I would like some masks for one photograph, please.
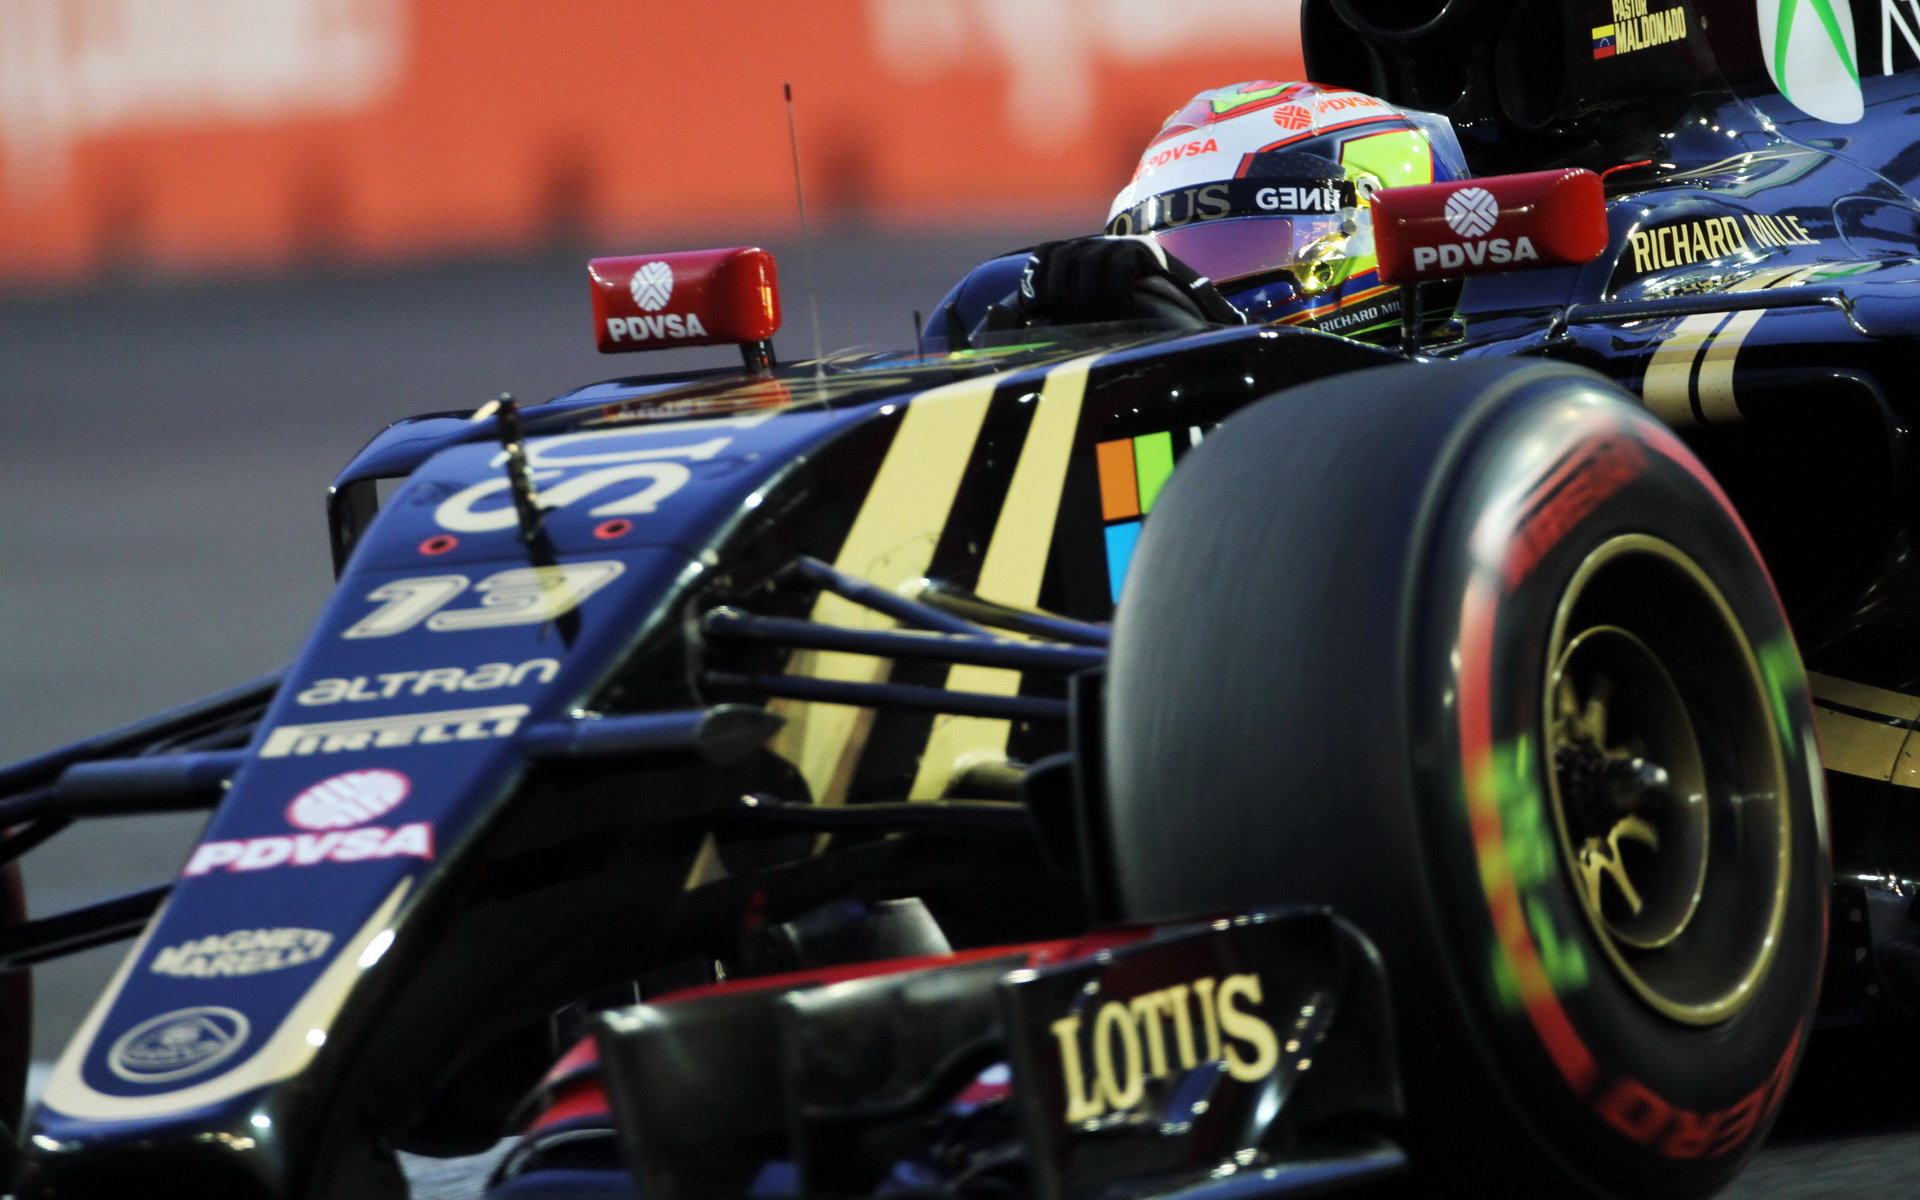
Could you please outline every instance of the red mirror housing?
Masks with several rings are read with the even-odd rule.
[[[1604,195],[1600,176],[1583,169],[1563,169],[1376,191],[1371,198],[1373,231],[1381,281],[1398,284],[1541,267],[1575,265],[1591,261],[1606,247],[1608,236]]]
[[[726,344],[766,343],[781,324],[776,266],[772,254],[760,248],[734,248],[671,253],[597,258],[588,264],[597,348],[606,353]]]

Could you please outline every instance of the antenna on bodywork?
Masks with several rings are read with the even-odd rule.
[[[495,431],[505,457],[504,465],[522,542],[526,545],[530,558],[536,566],[553,566],[557,559],[545,527],[534,484],[528,467],[517,403],[511,393],[503,393],[481,411],[490,412],[495,422]]]
[[[522,425],[516,399],[509,393],[501,393],[497,398],[478,409],[469,420],[477,424],[491,419],[496,437],[502,449],[505,473],[517,520],[519,536],[531,565],[537,569],[542,589],[562,585],[555,548],[545,525],[537,491],[528,466]],[[570,647],[576,639],[579,628],[579,614],[570,609],[554,619],[554,624],[564,643]]]
[[[810,232],[801,173],[793,99],[792,83],[788,82],[783,85],[803,258],[806,270],[806,296],[812,331],[816,376],[823,373],[822,360],[824,355],[817,304],[817,278],[814,268]]]

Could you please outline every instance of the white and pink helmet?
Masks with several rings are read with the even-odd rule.
[[[1372,189],[1457,179],[1468,174],[1457,141],[1445,117],[1401,108],[1362,93],[1301,82],[1253,81],[1201,92],[1170,116],[1142,155],[1134,176],[1113,202],[1106,230],[1109,234],[1147,236],[1212,280],[1244,311],[1258,320],[1302,319],[1340,308],[1379,291],[1365,197]]]

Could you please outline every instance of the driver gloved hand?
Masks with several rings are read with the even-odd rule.
[[[1244,323],[1244,318],[1207,279],[1151,241],[1136,237],[1095,236],[1044,243],[1034,248],[1009,306],[1021,325],[1058,325],[1146,319],[1170,320],[1194,328]]]

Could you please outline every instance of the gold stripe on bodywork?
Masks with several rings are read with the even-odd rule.
[[[1696,387],[1701,418],[1709,424],[1744,421],[1736,401],[1733,384],[1735,362],[1745,340],[1768,310],[1753,309],[1734,313],[1716,334],[1701,356]],[[1735,292],[1759,290],[1796,285],[1821,267],[1817,265],[1777,268],[1757,274],[1730,289]]]
[[[1686,317],[1655,350],[1643,378],[1642,396],[1649,409],[1671,426],[1682,427],[1702,423],[1721,423],[1742,421],[1733,387],[1733,367],[1744,341],[1765,313],[1764,308],[1732,312],[1707,312]],[[1815,266],[1778,266],[1757,272],[1727,289],[1731,293],[1749,292],[1796,283],[1819,268]]]
[[[1891,782],[1903,758],[1910,731],[1900,726],[1890,725],[1835,711],[1816,704],[1813,709],[1823,765],[1828,769],[1851,775]]]
[[[1734,364],[1744,340],[1766,311],[1754,309],[1734,313],[1720,329],[1700,357],[1697,387],[1700,416],[1704,423],[1715,424],[1741,421],[1742,416],[1737,406],[1732,383]]]
[[[1044,381],[1030,428],[985,555],[975,593],[992,601],[1027,608],[1036,606],[1062,495],[1089,374],[1097,355],[1072,360],[1053,369]],[[956,774],[975,763],[1004,761],[1011,724],[1008,720],[945,715],[936,718],[909,796],[929,800],[943,795]],[[951,689],[1011,696],[1019,693],[1020,671],[964,665],[950,668],[945,686]]]
[[[898,429],[834,565],[843,572],[894,592],[925,574],[947,520],[994,393],[1005,375],[994,375],[934,388],[907,401]],[[870,728],[873,711],[842,705],[779,699],[769,706],[788,722],[771,747],[796,765],[818,803],[840,803]],[[872,683],[885,678],[888,660],[839,652],[799,651],[792,658],[787,673],[829,680]],[[825,591],[812,609],[812,621],[852,628],[890,628],[896,624],[891,618]]]
[[[1810,672],[1808,676],[1814,700],[1814,716],[1819,737],[1821,760],[1827,769],[1906,787],[1920,787],[1920,744],[1908,722],[1920,721],[1920,698],[1831,676]],[[1856,710],[1851,712],[1838,711],[1835,706]]]
[[[1657,347],[1646,371],[1642,387],[1643,400],[1653,413],[1671,426],[1688,426],[1698,422],[1692,404],[1690,387],[1699,353],[1727,317],[1725,313],[1714,312],[1688,316]]]
[[[1890,690],[1809,671],[1808,676],[1810,689],[1816,702],[1826,701],[1854,709],[1900,720],[1920,722],[1920,698]]]

